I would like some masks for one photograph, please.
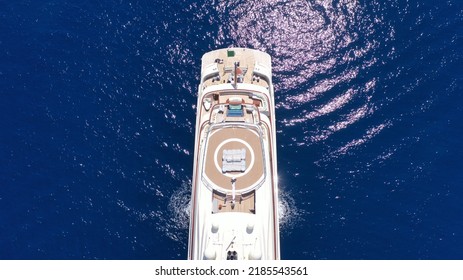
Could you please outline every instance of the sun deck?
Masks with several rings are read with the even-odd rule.
[[[219,128],[211,132],[208,141],[206,149],[206,159],[204,165],[204,175],[215,189],[226,191],[232,191],[232,179],[235,178],[235,191],[241,192],[256,186],[263,179],[264,173],[264,168],[263,149],[260,136],[254,129],[231,125],[224,128]],[[222,161],[224,150],[233,150],[236,149],[244,149],[246,152],[246,168],[244,172],[237,171],[227,172],[222,172]]]
[[[265,160],[263,150],[262,136],[259,127],[255,126],[235,124],[225,124],[211,130],[207,142],[203,173],[203,181],[213,189],[213,213],[226,212],[234,212],[255,213],[255,198],[254,194],[255,190],[265,180]],[[235,150],[241,150],[245,153],[244,162],[245,170],[235,171],[228,171],[224,172],[223,165],[225,151],[232,151]]]

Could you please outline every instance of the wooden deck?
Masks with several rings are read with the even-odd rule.
[[[269,103],[265,94],[257,91],[239,91],[233,92],[228,86],[226,90],[216,90],[204,95],[201,106],[201,124],[210,121],[210,125],[219,124],[224,124],[224,126],[211,131],[208,137],[205,156],[201,171],[201,175],[212,189],[212,213],[229,212],[241,212],[255,214],[255,187],[259,186],[265,178],[266,173],[261,135],[249,124],[257,124],[260,120],[260,114],[268,109]],[[242,49],[235,49],[231,50],[233,54],[229,55],[228,50],[223,49],[212,52],[208,55],[203,57],[202,64],[202,73],[205,77],[202,84],[203,91],[207,86],[235,83],[234,78],[239,83],[258,85],[265,89],[270,87],[271,72],[266,72],[265,68],[271,69],[270,57],[266,54]],[[222,170],[224,150],[240,150],[245,149],[246,154],[245,159],[246,168],[244,171],[226,172]],[[243,107],[243,116],[228,116],[228,105],[232,99],[240,100]],[[211,109],[206,109],[206,103]],[[263,139],[267,141],[267,134]]]
[[[214,190],[213,195],[213,206],[215,202],[217,206],[212,208],[212,213],[233,212],[239,212],[255,214],[255,191],[253,191],[244,195],[237,196],[233,207],[232,204],[231,198]]]
[[[219,79],[216,79],[215,76],[208,79],[204,81],[203,86],[206,87],[212,85],[227,83],[232,83],[231,78],[233,75],[235,62],[240,62],[240,68],[243,73],[243,83],[259,85],[264,87],[268,87],[270,85],[265,80],[260,78],[253,75],[256,58],[254,56],[259,54],[247,51],[236,51],[234,56],[230,57],[227,56],[227,50],[220,50],[215,52],[216,56],[212,57],[207,61],[203,61],[203,65],[210,65],[216,62],[212,59],[222,59],[221,63],[217,63],[217,67],[219,72]],[[261,55],[257,58],[260,60],[265,60]]]
[[[205,175],[214,186],[226,193],[232,192],[232,178],[236,178],[235,187],[236,192],[239,192],[258,183],[262,178],[264,174],[264,162],[259,134],[251,129],[239,127],[230,127],[226,128],[220,128],[211,132],[206,149],[206,157],[203,170]],[[243,147],[246,151],[246,170],[243,172],[222,172],[222,158],[224,149],[242,149]]]

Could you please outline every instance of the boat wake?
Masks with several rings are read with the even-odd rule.
[[[175,190],[173,194],[170,197],[168,204],[168,212],[162,226],[162,232],[169,238],[174,241],[178,242],[181,246],[185,248],[187,247],[190,210],[191,182],[183,182],[179,188]]]
[[[302,208],[298,207],[295,200],[289,192],[282,190],[280,185],[279,200],[279,214],[280,228],[280,232],[283,236],[289,233],[304,221],[305,212]]]
[[[178,242],[183,246],[187,246],[187,235],[189,226],[191,189],[191,184],[188,182],[184,182],[172,195],[169,200],[168,206],[169,212],[167,218],[164,218],[160,229],[164,234],[172,240]],[[291,193],[280,189],[279,198],[279,212],[280,228],[282,236],[287,234],[304,222],[305,211],[299,207],[297,207],[297,204]]]

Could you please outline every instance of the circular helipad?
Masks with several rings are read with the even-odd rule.
[[[251,187],[259,182],[263,176],[263,159],[261,141],[258,133],[250,129],[238,127],[230,127],[228,128],[222,128],[212,132],[208,139],[206,156],[203,168],[205,177],[215,186],[226,190],[231,190],[232,186],[231,179],[236,178],[235,189],[240,190]],[[238,171],[226,172],[222,172],[222,166],[224,150],[240,150],[245,149],[245,164],[246,168],[244,172]]]
[[[232,178],[238,178],[243,176],[247,174],[252,168],[254,164],[255,159],[254,152],[251,146],[246,142],[241,139],[237,138],[232,138],[225,140],[219,144],[215,151],[214,159],[215,161],[215,165],[218,171],[221,172],[226,176]],[[224,150],[238,150],[244,148],[246,153],[245,159],[246,163],[246,170],[243,172],[229,172],[223,173],[222,171],[222,156]]]

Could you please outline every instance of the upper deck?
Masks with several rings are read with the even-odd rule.
[[[213,191],[213,213],[235,211],[247,213],[255,213],[255,190],[267,180],[269,166],[265,158],[269,156],[269,146],[267,142],[270,138],[270,109],[273,93],[271,79],[270,56],[265,53],[247,49],[223,49],[210,52],[204,55],[202,59],[202,70],[198,104],[200,135],[200,141],[203,153],[199,176],[204,185]]]

